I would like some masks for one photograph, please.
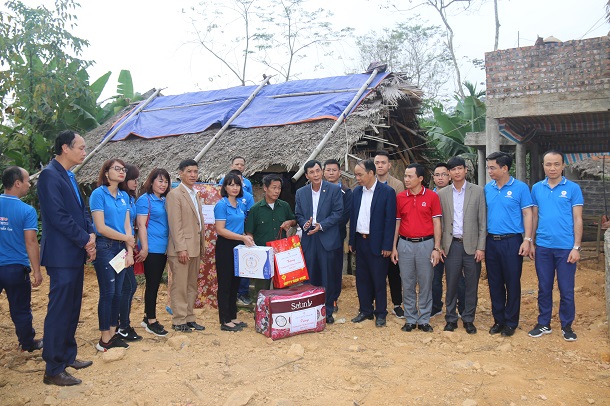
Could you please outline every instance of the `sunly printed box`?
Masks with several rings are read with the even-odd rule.
[[[273,248],[264,246],[256,246],[248,247],[244,245],[239,245],[234,248],[234,266],[235,276],[259,279],[271,279],[275,273],[274,252]]]
[[[317,287],[308,284],[304,284],[283,289],[269,290],[261,290],[257,299],[256,308],[256,331],[275,340],[303,333],[324,331],[326,324],[325,292],[323,287]]]

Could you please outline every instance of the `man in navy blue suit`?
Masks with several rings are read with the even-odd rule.
[[[80,195],[74,175],[69,169],[83,161],[86,155],[84,138],[72,131],[67,130],[60,133],[55,141],[54,150],[56,156],[40,174],[37,187],[42,220],[41,265],[45,266],[50,279],[50,286],[48,308],[44,324],[44,341],[43,356],[46,366],[43,383],[61,386],[79,385],[82,381],[67,372],[66,368],[82,369],[90,366],[93,362],[76,360],[77,346],[75,335],[81,309],[84,275],[84,265],[87,259],[91,260],[95,259],[95,235],[92,224],[86,213],[84,201]]]
[[[326,322],[330,324],[335,323],[332,315],[334,307],[333,300],[335,286],[333,265],[336,253],[342,243],[339,227],[343,212],[343,205],[341,187],[323,180],[322,164],[318,161],[310,160],[304,166],[305,174],[310,183],[296,191],[296,199],[295,214],[298,224],[302,230],[302,247],[311,285],[325,287],[326,307]]]
[[[376,316],[376,327],[382,327],[386,325],[387,308],[387,297],[386,282],[389,258],[392,252],[393,237],[396,221],[396,196],[393,188],[377,180],[375,163],[370,159],[356,163],[354,171],[359,186],[354,189],[350,222],[350,234],[349,245],[350,251],[356,252],[356,285],[359,302],[359,313],[351,322],[358,323]],[[372,305],[375,300],[375,309]]]

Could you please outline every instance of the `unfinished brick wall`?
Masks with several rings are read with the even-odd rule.
[[[610,36],[595,38],[508,49],[485,53],[486,80],[487,100],[500,99],[508,96],[513,97],[559,93],[610,90]]]

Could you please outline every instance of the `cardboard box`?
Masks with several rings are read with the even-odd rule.
[[[271,247],[257,246],[248,247],[244,245],[239,245],[234,248],[234,266],[235,276],[259,279],[271,279],[274,275],[275,271],[274,256],[274,252]]]
[[[326,324],[325,292],[323,287],[317,287],[307,284],[303,284],[284,289],[268,290],[261,290],[257,299],[255,316],[256,320],[256,331],[275,340],[303,333],[324,331]]]

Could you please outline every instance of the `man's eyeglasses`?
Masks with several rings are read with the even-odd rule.
[[[113,166],[115,167],[110,167],[113,168],[115,171],[120,172],[127,173],[127,168],[125,167],[117,166]]]
[[[449,177],[449,174],[445,173],[441,173],[437,174],[433,174],[434,177]]]

